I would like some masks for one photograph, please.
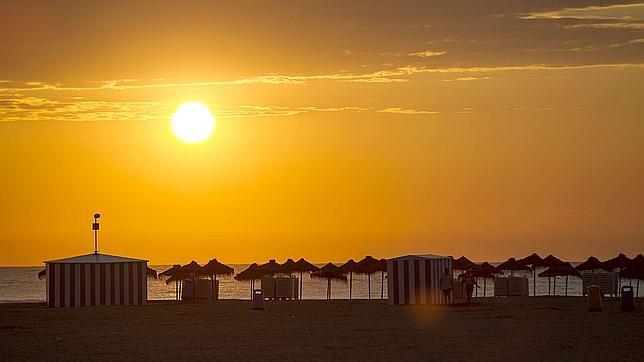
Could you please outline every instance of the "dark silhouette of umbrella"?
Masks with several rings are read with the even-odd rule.
[[[477,266],[476,265],[476,264],[468,259],[467,257],[463,256],[462,256],[455,260],[454,260],[452,268],[454,269],[463,271],[471,269]]]
[[[644,256],[641,254],[639,254],[629,262],[627,264],[625,268],[619,272],[620,278],[622,277],[630,279],[636,279],[636,289],[635,296],[639,298],[639,285],[640,279],[644,279]]]
[[[166,284],[170,284],[172,282],[178,282],[181,287],[181,281],[189,276],[192,280],[192,299],[194,300],[196,289],[196,285],[195,280],[198,274],[202,267],[194,260],[189,263],[183,266],[179,269],[175,271],[173,275],[166,281]]]
[[[311,273],[311,277],[314,278],[327,279],[327,300],[331,300],[331,279],[335,279],[340,280],[346,282],[347,280],[346,276],[345,276],[343,271],[337,266],[330,262],[324,266],[317,271]]]
[[[498,266],[497,265],[497,269],[502,271],[503,270],[513,271],[520,270],[528,271],[532,270],[531,268],[526,265],[519,262],[514,258],[510,258]]]
[[[603,265],[604,270],[611,272],[615,271],[615,269],[619,269],[619,273],[632,261],[625,254],[621,253],[615,257],[604,262]],[[618,293],[621,293],[621,276],[618,272]]]
[[[251,296],[251,301],[253,297],[254,288],[254,284],[255,280],[261,278],[257,270],[259,264],[253,263],[246,269],[236,275],[234,279],[239,281],[250,280]]]
[[[385,259],[380,259],[376,265],[377,270],[381,272],[381,299],[384,299],[384,282],[385,276],[384,278],[384,273],[387,272],[387,260]]]
[[[497,268],[487,262],[481,264],[476,266],[470,270],[475,278],[479,278],[479,277],[484,279],[484,298],[486,295],[486,281],[488,278],[492,279],[497,274],[503,274],[503,272]]]
[[[171,268],[164,271],[158,274],[158,278],[173,277],[181,268],[182,267],[178,264],[174,264]],[[175,280],[175,299],[177,300],[179,299],[180,291],[181,286],[180,285],[178,280]]]
[[[43,271],[38,272],[37,277],[41,280],[46,277],[46,269],[41,270]]]
[[[533,296],[536,296],[536,272],[537,264],[542,262],[543,259],[537,254],[536,253],[532,253],[532,254],[526,257],[516,260],[520,263],[526,265],[531,266],[533,277]]]
[[[349,298],[351,301],[352,297],[352,281],[353,273],[359,273],[357,274],[363,273],[363,271],[359,264],[352,259],[350,259],[339,268],[344,272],[349,274]]]
[[[566,263],[556,257],[551,254],[539,262],[534,264],[535,267],[542,267],[549,268],[554,267],[561,266],[565,264]],[[551,295],[551,277],[548,277],[548,295]],[[554,283],[553,290],[555,286],[556,288],[556,277],[554,280]]]
[[[380,271],[379,265],[380,261],[376,259],[371,256],[367,256],[361,260],[357,263],[359,268],[361,269],[363,273],[367,274],[368,280],[368,299],[371,299],[371,275],[376,272]]]
[[[302,285],[303,287],[303,273],[308,273],[317,271],[319,268],[311,263],[307,261],[303,258],[300,258],[295,264],[293,271],[301,273],[300,274],[300,284],[299,297],[301,301],[302,297],[303,290]]]
[[[603,268],[603,263],[595,257],[594,256],[590,256],[586,261],[580,264],[575,267],[576,270],[581,271],[593,270]]]
[[[282,268],[281,267],[275,260],[276,259],[270,259],[268,263],[262,264],[257,267],[257,273],[259,274],[260,278],[267,275],[272,276],[281,273]]]
[[[290,276],[294,273],[296,265],[295,261],[290,258],[285,262],[279,266],[279,273]]]
[[[573,267],[570,263],[566,263],[559,265],[550,267],[545,271],[539,274],[540,277],[550,277],[554,278],[554,284],[556,288],[556,276],[566,276],[566,281],[565,294],[567,297],[568,281],[568,276],[572,276],[581,277],[580,272]],[[553,294],[556,295],[556,289]]]
[[[211,280],[212,291],[211,294],[211,299],[215,299],[215,291],[216,287],[217,275],[229,276],[234,274],[234,269],[217,261],[216,259],[212,259],[199,270],[198,274],[201,275],[209,276]],[[218,300],[218,294],[217,297]]]

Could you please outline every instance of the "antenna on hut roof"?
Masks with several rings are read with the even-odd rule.
[[[100,218],[100,214],[99,213],[95,213],[94,216],[94,221],[92,224],[92,229],[94,232],[94,254],[96,255],[98,254],[97,243],[97,234],[99,229],[99,225],[98,220]]]

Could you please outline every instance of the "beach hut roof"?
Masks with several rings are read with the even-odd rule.
[[[581,277],[581,275],[578,270],[577,270],[569,263],[565,263],[560,265],[551,267],[545,271],[538,274],[538,276],[543,277],[569,276],[574,276]]]
[[[462,256],[460,257],[454,261],[453,265],[453,269],[460,270],[467,270],[475,267],[477,265],[471,261],[466,257]]]
[[[239,273],[235,276],[235,280],[248,280],[259,279],[261,276],[258,275],[257,272],[258,265],[255,263],[253,263],[246,269]]]
[[[97,253],[97,254],[92,253],[90,254],[82,255],[78,256],[55,260],[51,260],[45,261],[45,263],[56,264],[91,264],[114,263],[119,263],[146,262],[149,260],[138,259]]]
[[[496,268],[499,270],[531,270],[531,268],[525,265],[520,263],[514,258],[509,258],[509,259],[501,264]]]
[[[208,276],[213,275],[234,275],[234,269],[217,261],[217,259],[212,259],[199,270],[199,274]]]
[[[575,269],[580,271],[589,270],[599,269],[603,267],[603,263],[595,257],[591,256],[584,262],[575,267]]]
[[[301,272],[311,272],[319,270],[319,268],[311,263],[307,261],[303,258],[301,258],[296,262],[295,263],[295,267],[294,271]]]
[[[618,268],[626,267],[631,260],[631,259],[626,256],[625,254],[621,253],[619,255],[613,258],[608,260],[603,263],[603,268],[608,271],[612,271],[613,269]]]
[[[311,278],[335,279],[346,281],[347,279],[345,275],[343,270],[339,267],[330,262],[324,266],[317,271],[311,273]]]
[[[534,253],[532,253],[532,254],[526,257],[516,260],[520,263],[526,265],[534,265],[542,261],[543,260],[538,254]]]
[[[556,257],[551,254],[539,262],[538,262],[532,265],[536,266],[547,267],[551,267],[560,266],[565,264],[566,263]]]
[[[348,273],[363,273],[363,270],[359,264],[352,259],[349,259],[347,262],[340,266],[340,268],[343,272]]]

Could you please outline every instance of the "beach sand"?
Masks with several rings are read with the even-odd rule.
[[[486,298],[476,307],[438,306],[388,306],[385,301],[336,301],[267,302],[265,311],[251,311],[251,302],[237,300],[190,302],[153,302],[143,307],[104,307],[65,309],[52,309],[36,304],[0,304],[0,360],[48,359],[130,359],[134,357],[146,359],[210,359],[243,360],[255,359],[372,360],[414,359],[429,360],[515,359],[534,360],[591,359],[602,360],[644,360],[644,314],[640,305],[635,313],[621,313],[618,300],[604,300],[604,313],[587,313],[586,300],[580,297],[539,297],[535,298]]]

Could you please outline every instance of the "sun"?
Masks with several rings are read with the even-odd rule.
[[[172,117],[171,126],[173,132],[177,138],[186,143],[200,143],[210,138],[214,131],[215,127],[215,120],[208,109],[203,103],[197,102],[188,102],[180,105]]]

